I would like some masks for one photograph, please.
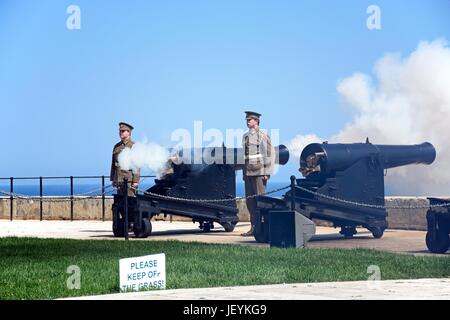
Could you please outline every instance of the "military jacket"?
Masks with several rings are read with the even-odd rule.
[[[140,170],[137,170],[137,172],[133,172],[132,170],[124,170],[120,168],[118,158],[119,154],[126,148],[130,148],[135,144],[131,139],[124,143],[121,141],[114,146],[112,156],[112,162],[111,167],[110,180],[119,183],[123,182],[123,179],[126,177],[130,183],[139,183],[140,175]]]
[[[243,171],[244,176],[269,176],[273,173],[275,158],[275,151],[273,147],[269,136],[259,128],[254,130],[249,130],[243,137],[242,143],[244,149],[245,163]]]

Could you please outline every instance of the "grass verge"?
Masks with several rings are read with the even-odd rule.
[[[62,297],[114,293],[119,292],[119,259],[159,253],[166,253],[167,289],[185,288],[286,283],[365,280],[369,278],[368,267],[373,264],[380,268],[382,280],[392,279],[435,278],[450,277],[450,257],[415,256],[362,249],[284,249],[181,242],[175,241],[119,241],[19,238],[0,238],[0,299],[49,299]],[[70,265],[77,265],[81,271],[81,289],[68,290],[66,283],[70,274],[65,272]]]

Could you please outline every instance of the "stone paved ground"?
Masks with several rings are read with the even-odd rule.
[[[339,229],[324,227],[317,227],[316,236],[308,243],[308,247],[315,248],[367,248],[420,255],[433,255],[426,249],[425,238],[426,231],[387,230],[381,239],[374,239],[366,229],[360,229],[354,239],[345,239],[338,233]],[[111,222],[91,221],[52,221],[18,220],[14,221],[0,220],[0,237],[11,236],[22,236],[45,238],[99,239],[118,239],[113,237],[111,229]],[[212,243],[222,243],[255,246],[269,246],[266,244],[257,243],[252,237],[241,237],[241,233],[247,231],[249,227],[249,223],[239,223],[234,232],[228,233],[218,226],[209,233],[204,233],[194,224],[190,222],[171,222],[157,221],[153,223],[153,233],[148,239],[134,239],[130,232],[130,241],[146,241],[171,239],[182,241],[194,241]],[[450,256],[450,251],[445,254]]]
[[[70,299],[81,299],[96,300],[101,299],[112,300],[218,300],[325,300],[343,299],[348,300],[363,300],[367,299],[380,300],[394,300],[398,299],[407,300],[450,300],[450,279],[418,279],[412,280],[360,281],[285,284],[250,286],[183,289],[159,290],[143,292],[114,294],[73,298]]]

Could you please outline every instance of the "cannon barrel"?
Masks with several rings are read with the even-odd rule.
[[[376,145],[369,143],[339,144],[322,144],[316,143],[310,144],[303,149],[300,159],[300,171],[306,176],[313,172],[320,172],[327,175],[337,171],[343,171],[358,161],[363,158],[371,158],[376,159],[381,167],[385,169],[397,167],[412,164],[430,164],[435,160],[436,154],[435,149],[431,143],[425,142],[425,143],[413,145]]]
[[[433,163],[436,157],[436,151],[434,147],[431,143],[426,142],[421,144],[415,145],[399,145],[395,146],[389,145],[379,145],[380,152],[382,156],[383,164],[384,168],[392,168],[412,164],[429,164]]]
[[[173,160],[175,164],[180,164],[182,163],[187,164],[202,165],[200,166],[215,164],[223,164],[235,166],[237,170],[242,168],[245,163],[244,148],[209,147],[204,148],[200,148],[182,149],[178,151],[176,155],[177,159]],[[275,163],[283,165],[287,163],[289,159],[289,151],[287,147],[283,145],[274,147],[275,157]],[[268,156],[263,154],[263,157]]]

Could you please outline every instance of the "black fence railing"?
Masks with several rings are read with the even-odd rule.
[[[24,177],[12,177],[4,178],[0,177],[0,181],[4,180],[9,181],[10,214],[10,220],[13,221],[14,203],[14,199],[19,197],[15,196],[14,181],[19,180],[39,180],[39,196],[30,196],[30,198],[39,198],[39,213],[40,221],[44,220],[43,219],[43,207],[44,197],[43,193],[45,180],[69,180],[70,186],[70,194],[66,196],[58,197],[61,198],[70,199],[70,220],[73,221],[74,217],[74,200],[76,195],[74,193],[74,179],[101,179],[101,193],[99,197],[102,201],[102,221],[105,221],[105,214],[106,210],[105,205],[106,195],[105,197],[106,191],[105,179],[110,179],[110,176],[54,176]],[[154,178],[154,175],[147,175],[145,176],[141,176],[141,178]],[[49,195],[48,197],[53,197]]]

